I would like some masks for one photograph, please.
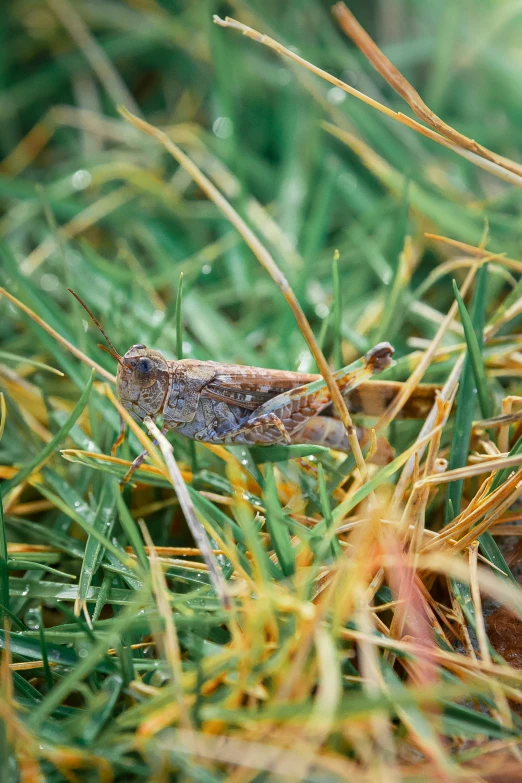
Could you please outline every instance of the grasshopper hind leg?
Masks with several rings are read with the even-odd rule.
[[[206,428],[202,435],[198,434],[197,439],[212,442],[219,442],[233,444],[260,445],[267,445],[279,442],[292,443],[291,438],[283,423],[275,413],[268,413],[258,416],[254,415],[242,424],[232,428],[228,422],[220,426]]]
[[[292,434],[292,444],[307,444],[323,446],[346,453],[352,453],[345,428],[342,422],[338,419],[325,416],[315,416],[307,421],[298,431]],[[376,464],[387,464],[394,458],[393,450],[385,438],[378,438],[377,443],[377,449],[370,461]],[[371,431],[363,427],[356,426],[357,438],[363,445],[369,442],[371,438]]]

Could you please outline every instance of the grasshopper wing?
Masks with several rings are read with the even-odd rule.
[[[201,393],[203,397],[214,399],[249,410],[255,410],[269,400],[284,392],[321,378],[321,376],[294,372],[253,367],[239,365],[217,364],[215,378],[203,388]]]

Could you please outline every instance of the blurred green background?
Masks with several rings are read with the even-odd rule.
[[[232,15],[285,43],[316,64],[391,107],[411,113],[336,26],[327,2],[304,0],[221,3],[216,2],[19,0],[5,5],[0,53],[0,148],[5,157],[0,176],[1,230],[36,298],[51,298],[79,319],[79,311],[64,289],[71,283],[104,318],[120,351],[140,339],[173,353],[172,313],[181,270],[184,274],[185,355],[306,370],[313,364],[281,296],[232,229],[156,143],[134,131],[116,115],[118,102],[168,130],[264,238],[290,280],[326,350],[331,351],[332,258],[339,251],[345,362],[385,335],[404,353],[409,336],[432,336],[437,319],[410,296],[447,251],[423,238],[427,229],[476,245],[488,222],[492,250],[518,253],[521,193],[250,40],[211,24],[213,13]],[[353,0],[351,10],[437,114],[458,129],[496,151],[516,159],[520,156],[522,10],[518,3],[496,0]],[[406,232],[414,239],[408,280],[391,290]],[[367,145],[362,153],[336,139],[322,125],[324,119],[348,131]],[[444,313],[452,297],[449,278],[429,291],[429,305]],[[3,262],[2,281],[14,290],[16,273]],[[402,203],[406,197],[411,208],[405,224]],[[0,335],[12,334],[4,318]],[[73,323],[65,327],[76,340]]]

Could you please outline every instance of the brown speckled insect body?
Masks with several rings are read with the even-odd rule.
[[[165,430],[175,430],[183,436],[201,442],[224,444],[266,445],[280,443],[324,445],[348,453],[350,448],[344,426],[335,414],[327,386],[320,375],[277,370],[191,359],[168,360],[160,353],[141,344],[133,345],[123,356],[119,355],[98,322],[78,296],[74,294],[99,327],[111,348],[110,353],[118,361],[117,390],[120,401],[136,420],[142,421],[147,417],[162,417]],[[369,416],[379,416],[400,390],[401,383],[369,381],[370,377],[390,366],[394,349],[389,343],[384,342],[375,346],[359,361],[333,374],[351,412]],[[435,386],[418,386],[400,415],[417,418],[426,416],[434,400]],[[370,437],[367,429],[357,427],[358,438],[363,441]],[[379,459],[386,462],[391,452],[389,445]]]

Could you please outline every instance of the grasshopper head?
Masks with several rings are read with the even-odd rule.
[[[138,418],[142,419],[148,415],[153,417],[161,412],[168,389],[169,377],[167,360],[158,352],[147,348],[143,345],[138,344],[131,347],[122,357],[118,365],[117,376],[117,393],[123,405]]]
[[[110,339],[97,319],[82,299],[72,289],[68,289],[87,312],[108,343],[109,348],[102,345],[97,346],[109,353],[118,362],[117,379],[117,392],[123,406],[138,420],[143,419],[148,415],[152,417],[161,412],[168,392],[169,382],[169,370],[167,361],[159,352],[148,349],[142,344],[133,345],[124,356],[120,356]]]

